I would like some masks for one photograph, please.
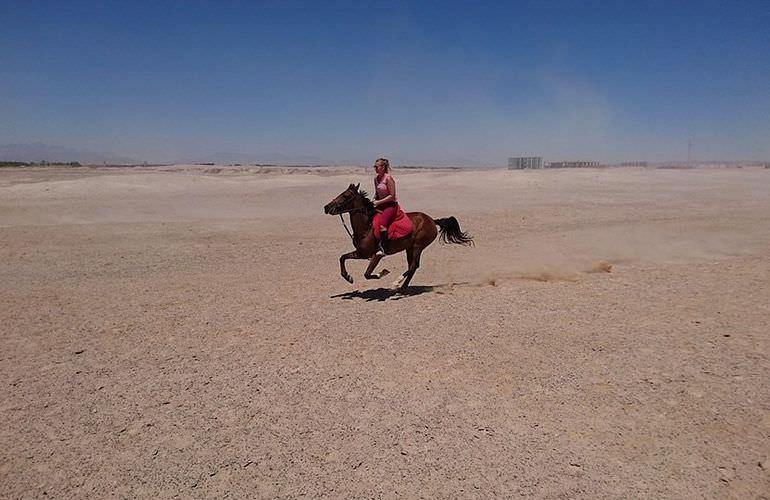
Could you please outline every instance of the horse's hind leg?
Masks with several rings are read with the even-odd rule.
[[[393,289],[402,288],[411,267],[412,259],[412,248],[406,248],[405,251],[407,259],[407,270],[399,276],[397,280],[393,282],[392,287]]]
[[[407,257],[409,264],[409,269],[403,274],[404,280],[400,287],[401,289],[405,289],[409,286],[410,282],[420,265],[420,258],[423,248],[414,248],[407,252]]]
[[[412,247],[406,249],[406,252],[408,268],[393,285],[394,288],[399,288],[403,289],[407,287],[413,276],[419,266],[419,258],[423,248],[417,249]]]
[[[339,259],[340,265],[340,273],[343,278],[347,281],[352,284],[353,283],[353,279],[349,274],[346,269],[345,262],[348,259],[357,259],[361,258],[356,250],[348,253],[341,255]]]

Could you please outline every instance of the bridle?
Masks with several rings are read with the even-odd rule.
[[[367,207],[363,206],[365,207],[350,208],[352,209],[345,210],[338,212],[338,216],[339,214],[340,216],[345,213],[350,213],[365,210],[367,210]]]
[[[345,210],[338,212],[338,214],[343,225],[343,226],[351,239],[355,245],[355,239],[351,230],[347,226],[342,215],[346,213],[354,213],[360,211],[366,211],[368,207],[364,206]]]

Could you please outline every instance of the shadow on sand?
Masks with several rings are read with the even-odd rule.
[[[330,298],[340,298],[344,300],[361,299],[368,301],[374,301],[397,300],[430,292],[434,292],[437,286],[411,286],[405,289],[400,289],[380,288],[361,291],[357,290],[331,296]]]

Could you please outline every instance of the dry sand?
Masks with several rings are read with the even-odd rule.
[[[385,282],[363,280],[364,261],[350,261],[353,286],[339,278],[337,258],[352,247],[337,217],[323,216],[321,207],[353,181],[371,185],[370,171],[355,169],[164,168],[0,169],[0,455],[1,498],[456,497],[639,498],[770,498],[770,170],[757,168],[674,170],[634,169],[531,171],[395,171],[403,207],[441,217],[452,215],[476,238],[476,248],[435,244],[427,249],[409,294],[393,294]],[[394,277],[406,268],[403,253],[383,261]]]

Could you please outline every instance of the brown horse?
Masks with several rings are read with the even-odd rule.
[[[353,231],[351,237],[356,250],[339,256],[341,277],[353,284],[353,279],[346,270],[345,263],[346,259],[371,259],[364,276],[368,279],[378,279],[388,274],[387,269],[378,274],[372,273],[382,257],[376,255],[377,241],[372,230],[372,219],[376,210],[365,191],[359,191],[359,185],[350,184],[348,188],[330,202],[324,208],[324,214],[339,215],[342,220],[342,213],[348,213]],[[406,250],[408,268],[394,285],[396,287],[406,288],[420,264],[420,257],[423,250],[434,241],[439,233],[435,227],[439,225],[442,242],[473,246],[473,239],[466,233],[461,231],[457,220],[453,217],[434,219],[422,212],[410,212],[406,214],[413,224],[413,231],[405,237],[388,241],[386,254],[390,255]]]

